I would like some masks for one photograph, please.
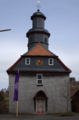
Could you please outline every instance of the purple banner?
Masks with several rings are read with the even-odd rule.
[[[15,80],[14,93],[14,101],[18,101],[18,87],[20,74],[18,73],[16,73]]]

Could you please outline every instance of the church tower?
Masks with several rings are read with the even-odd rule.
[[[37,13],[36,11],[31,17],[32,23],[32,29],[29,30],[26,35],[28,38],[28,50],[32,49],[37,43],[41,43],[44,48],[48,49],[48,44],[49,46],[48,42],[49,44],[48,39],[50,35],[50,34],[44,27],[44,22],[46,19],[45,15],[38,10],[37,9]]]

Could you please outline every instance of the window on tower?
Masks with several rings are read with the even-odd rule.
[[[25,63],[26,65],[30,65],[30,58],[25,58]]]
[[[50,65],[54,65],[54,62],[53,58],[49,58],[48,61],[49,66]]]
[[[34,40],[31,38],[33,37],[29,38],[29,43],[30,43]]]
[[[47,43],[47,38],[45,38],[45,43]]]
[[[43,75],[41,74],[37,74],[37,85],[42,85]]]

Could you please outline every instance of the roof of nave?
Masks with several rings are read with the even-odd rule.
[[[59,57],[55,55],[55,54],[48,50],[44,48],[41,44],[42,43],[39,43],[30,50],[19,58],[7,71],[8,72],[12,72],[12,71],[16,72],[17,71],[17,67],[18,67],[20,72],[23,71],[21,72],[25,71],[30,72],[31,71],[35,72],[33,71],[39,71],[37,72],[41,71],[48,72],[46,71],[51,72],[69,72],[70,74],[71,70],[67,67],[66,67],[62,61],[58,58]],[[58,61],[58,64],[63,67],[58,67],[54,68],[52,67],[51,69],[45,66],[43,66],[43,69],[41,66],[39,70],[39,68],[30,66],[31,67],[33,68],[29,68],[29,66],[26,67],[25,65],[24,58],[24,57],[28,57],[26,56],[34,57],[32,56],[37,56],[38,57],[39,56],[44,58],[44,56],[47,57],[55,57],[56,61]]]
[[[25,56],[30,55],[34,56],[32,55],[36,56],[34,55],[38,56],[40,55],[41,56],[58,56],[56,55],[50,51],[43,47],[41,43],[36,44],[31,50],[30,50],[23,55],[23,56],[27,55]]]

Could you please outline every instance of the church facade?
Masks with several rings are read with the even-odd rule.
[[[58,113],[63,112],[67,112],[67,108],[69,113],[71,110],[71,106],[69,98],[70,96],[70,92],[69,75],[71,71],[68,67],[64,65],[64,64],[59,58],[59,57],[50,51],[48,49],[50,33],[44,28],[44,22],[46,19],[45,15],[38,10],[38,11],[34,13],[31,17],[32,22],[33,20],[32,29],[29,30],[26,35],[28,38],[28,51],[19,58],[7,71],[7,72],[9,76],[9,112],[11,113],[15,113],[16,111],[16,103],[17,102],[13,101],[14,97],[14,91],[15,79],[15,75],[19,68],[20,77],[19,80],[19,85],[18,104],[18,112],[21,113],[39,114]],[[67,99],[63,96],[65,96],[68,98],[68,102]],[[67,82],[67,86],[66,84]],[[65,93],[64,91],[65,89]]]

